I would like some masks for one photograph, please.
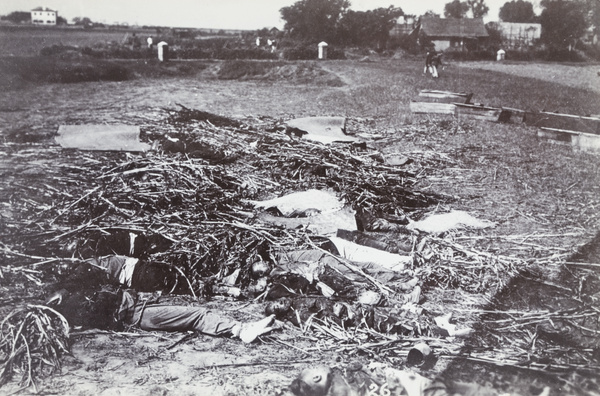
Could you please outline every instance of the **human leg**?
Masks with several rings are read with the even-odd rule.
[[[157,330],[162,331],[198,331],[205,334],[217,336],[231,336],[238,337],[244,342],[249,343],[255,340],[259,336],[267,333],[273,330],[274,314],[255,322],[243,323],[222,316],[209,311],[201,307],[161,305],[149,305],[143,310],[139,324],[141,329],[149,331]]]
[[[149,305],[144,308],[139,325],[143,330],[178,331],[198,331],[205,334],[218,336],[225,335],[233,335],[232,331],[236,325],[239,326],[239,322],[230,319],[211,312],[201,307],[162,305]]]

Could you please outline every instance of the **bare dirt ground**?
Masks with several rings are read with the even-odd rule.
[[[176,104],[237,118],[260,127],[280,119],[316,115],[351,116],[355,130],[384,137],[369,143],[375,151],[406,154],[419,167],[419,189],[455,197],[453,205],[436,209],[461,209],[499,224],[492,230],[458,234],[457,239],[473,248],[545,263],[546,267],[531,267],[542,274],[537,279],[553,290],[560,268],[545,257],[563,261],[597,232],[600,221],[600,161],[598,156],[538,141],[534,130],[520,125],[500,125],[477,121],[419,118],[409,114],[408,101],[422,88],[473,90],[483,96],[464,74],[465,69],[485,69],[600,93],[594,67],[554,65],[474,64],[452,65],[437,83],[423,78],[418,61],[405,68],[393,63],[360,63],[350,62],[330,62],[322,67],[346,83],[340,87],[285,82],[238,81],[192,78],[177,78],[32,86],[0,94],[0,119],[4,136],[17,131],[29,131],[45,138],[40,142],[50,157],[61,150],[51,143],[58,124],[125,123],[148,129],[162,122],[165,108],[174,108]],[[66,357],[61,372],[36,383],[40,394],[85,395],[281,395],[302,369],[318,363],[342,367],[354,362],[386,361],[379,356],[352,348],[347,354],[336,341],[288,326],[250,346],[237,341],[198,335],[179,343],[184,334],[150,333],[94,333],[73,335],[73,357]],[[576,370],[581,361],[561,371],[552,369],[552,361],[527,363],[503,364],[500,356],[496,362],[453,358],[465,345],[458,339],[454,350],[437,349],[440,358],[434,368],[420,372],[431,380],[441,375],[489,386],[490,394],[540,395],[547,386],[549,395],[578,394],[599,395],[597,373]],[[442,314],[452,311],[459,322],[478,323],[482,310],[496,297],[515,315],[543,299],[518,290],[534,289],[524,283],[508,284],[513,293],[501,292],[508,279],[486,293],[467,293],[460,288],[425,287],[423,309]],[[210,305],[236,318],[261,318],[262,305],[226,300],[211,301]],[[16,164],[20,154],[39,147],[22,146],[6,140],[2,148],[3,164]],[[504,317],[494,317],[481,327],[470,347],[477,351],[495,321]],[[22,170],[38,176],[54,164],[41,158],[38,164],[19,164]],[[585,343],[592,368],[598,366],[597,338]],[[33,394],[36,388],[21,390],[15,382],[2,387],[1,393]],[[401,368],[410,339],[405,346],[398,348],[397,368]],[[513,345],[525,355],[535,350],[535,339],[531,345]],[[567,282],[557,288],[568,294],[575,287]],[[10,293],[14,285],[0,284],[2,293]],[[486,72],[476,71],[478,78],[484,79]]]

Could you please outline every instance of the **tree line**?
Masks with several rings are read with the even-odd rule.
[[[401,8],[392,6],[365,11],[354,11],[349,0],[300,0],[292,5],[280,9],[280,14],[285,23],[285,36],[307,43],[316,43],[322,41],[335,45],[385,49],[389,46],[391,29],[395,26],[399,17],[415,18],[415,15],[406,15]],[[542,12],[536,16],[532,2],[524,0],[510,0],[499,9],[499,19],[505,22],[528,23],[540,23],[542,27],[542,42],[550,47],[557,48],[570,48],[579,40],[589,27],[596,29],[600,26],[600,0],[541,0]],[[453,0],[445,4],[443,15],[447,18],[483,17],[488,14],[489,9],[484,0]],[[15,23],[27,23],[31,21],[31,12],[17,11],[0,18]],[[86,17],[77,17],[72,20],[73,24],[88,27],[100,26]],[[57,24],[67,24],[66,18],[57,16]],[[423,15],[437,17],[441,16],[429,10]]]
[[[300,0],[292,5],[281,9],[280,14],[285,23],[285,31],[290,37],[309,42],[325,41],[329,43],[344,46],[357,46],[385,48],[390,38],[390,31],[400,16],[410,17],[399,7],[378,8],[368,11],[355,11],[350,9],[350,2],[346,0]],[[596,0],[542,0],[540,4],[543,10],[540,15],[535,15],[533,3],[523,0],[512,0],[504,4],[499,11],[499,18],[505,22],[528,23],[540,23],[542,27],[542,42],[551,47],[560,48],[570,47],[591,27],[597,28],[600,24],[600,2]],[[444,18],[485,17],[490,10],[484,0],[454,0],[444,5]],[[431,11],[427,11],[426,16],[441,17]]]

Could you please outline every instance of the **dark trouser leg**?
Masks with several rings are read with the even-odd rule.
[[[151,331],[155,330],[166,331],[198,331],[210,335],[231,335],[233,327],[240,324],[239,322],[229,319],[200,307],[158,305],[154,306],[150,305],[144,308],[139,325],[141,329]]]

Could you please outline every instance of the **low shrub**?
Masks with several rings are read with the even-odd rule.
[[[550,48],[540,52],[543,60],[555,62],[582,62],[586,59],[577,51],[570,51],[567,49]]]
[[[311,60],[318,59],[318,49],[317,45],[311,45],[302,43],[304,44],[298,44],[294,46],[287,47],[282,50],[282,55],[284,59],[289,60]],[[345,53],[343,49],[332,46],[327,47],[327,59],[346,59]]]
[[[507,50],[506,53],[505,58],[512,61],[533,61],[536,59],[536,55],[534,51],[512,50]]]
[[[546,48],[536,48],[538,49],[520,50],[506,50],[506,59],[517,61],[537,61],[560,62],[582,62],[586,60],[579,51],[569,51],[568,49]]]
[[[293,47],[285,48],[283,51],[283,58],[287,60],[310,60],[318,58],[318,48],[315,46],[299,45]]]
[[[271,52],[261,48],[216,48],[194,47],[190,47],[186,48],[179,48],[171,50],[170,54],[173,59],[212,59],[229,60],[246,59],[269,60],[277,59],[278,58],[277,54]]]
[[[600,61],[600,48],[596,45],[590,45],[584,47],[583,51],[587,57],[591,59],[596,61]]]

